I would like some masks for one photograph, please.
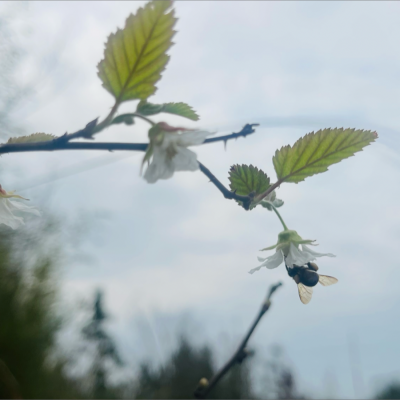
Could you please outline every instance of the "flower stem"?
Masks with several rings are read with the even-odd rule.
[[[268,202],[271,206],[278,217],[283,226],[285,230],[288,230],[288,228],[282,218],[280,214],[277,210],[275,206],[274,206],[271,201],[270,203],[268,200]],[[267,202],[266,200],[263,201]]]
[[[140,118],[144,120],[153,126],[156,125],[153,121],[146,117],[141,114],[137,113],[136,113],[129,114],[133,117],[137,117]]]

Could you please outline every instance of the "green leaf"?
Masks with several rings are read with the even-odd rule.
[[[161,78],[161,74],[170,58],[166,53],[172,44],[172,38],[175,33],[173,27],[177,20],[174,16],[174,10],[166,13],[167,9],[173,5],[171,1],[161,0],[163,1],[151,1],[137,11],[136,15],[131,14],[127,19],[124,30],[118,29],[116,33],[109,36],[104,53],[104,59],[98,63],[98,75],[103,83],[103,87],[115,97],[118,104],[124,101],[135,99],[145,99],[155,93],[156,89],[155,83]]]
[[[199,117],[197,113],[188,105],[185,103],[182,102],[178,103],[168,103],[164,104],[163,112],[169,113],[181,116],[195,121],[199,120]]]
[[[232,166],[229,173],[230,187],[231,190],[237,192],[235,193],[239,195],[246,196],[254,192],[255,195],[261,194],[267,190],[270,186],[270,180],[268,176],[261,170],[251,165],[250,166],[244,165],[236,165]]]
[[[137,109],[136,111],[141,114],[146,116],[158,114],[158,113],[162,112],[164,106],[162,103],[161,105],[149,103],[145,100],[141,100],[138,104]]]
[[[132,115],[133,114],[123,114],[119,115],[112,120],[111,124],[119,124],[124,123],[127,125],[133,125],[134,123],[134,119]]]
[[[47,141],[55,139],[56,137],[55,135],[44,133],[36,133],[26,136],[16,137],[8,139],[7,144],[20,143],[36,142]]]
[[[282,181],[297,183],[312,175],[327,171],[329,166],[354,155],[354,153],[360,151],[372,142],[378,137],[376,132],[370,131],[338,128],[332,129],[328,128],[317,132],[312,132],[299,139],[293,146],[285,146],[275,152],[273,162],[278,179]]]
[[[148,103],[142,100],[139,103],[137,107],[137,112],[143,115],[152,115],[164,112],[181,116],[195,121],[199,120],[198,114],[187,104],[182,102],[178,103],[172,103],[156,104]]]

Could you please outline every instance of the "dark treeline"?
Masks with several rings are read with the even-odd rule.
[[[109,317],[105,310],[104,299],[101,291],[96,292],[92,300],[90,313],[80,328],[76,346],[84,351],[63,353],[57,338],[67,320],[63,314],[63,308],[59,301],[60,260],[64,259],[56,238],[57,223],[41,223],[33,229],[15,232],[8,228],[1,228],[0,234],[0,398],[100,398],[177,399],[193,398],[193,392],[201,378],[211,378],[216,371],[211,344],[200,348],[193,346],[189,337],[180,337],[177,348],[164,364],[152,368],[150,361],[139,364],[134,377],[117,384],[112,382],[111,375],[126,365],[115,341],[106,330],[106,323]],[[210,398],[223,399],[263,398],[268,399],[299,399],[306,398],[297,390],[293,373],[275,351],[265,357],[262,389],[255,390],[252,375],[252,357],[250,356],[231,370],[210,393]],[[400,385],[392,384],[380,392],[376,398],[383,399],[400,399]],[[83,352],[90,365],[80,373],[70,374],[70,367],[77,363]]]
[[[165,364],[154,368],[150,368],[150,362],[143,362],[138,366],[135,378],[117,385],[111,382],[110,376],[125,364],[113,339],[107,332],[106,322],[109,317],[105,310],[104,299],[101,291],[96,292],[92,302],[90,314],[79,329],[77,348],[85,351],[64,352],[60,347],[58,337],[68,319],[62,314],[64,309],[59,298],[60,261],[65,259],[57,242],[57,224],[40,222],[34,229],[14,231],[4,226],[0,232],[0,398],[192,398],[194,390],[202,376],[209,379],[216,371],[211,345],[195,349],[189,338],[181,337],[178,341],[178,345]],[[251,377],[251,356],[234,367],[214,389],[210,396],[214,398],[227,398],[236,399],[261,397],[254,392]],[[261,398],[302,398],[296,394],[294,380],[291,371],[271,362],[271,381]],[[90,365],[80,373],[68,373],[83,353]]]
[[[390,384],[385,388],[381,391],[378,394],[376,398],[379,399],[400,399],[400,382],[396,382]]]

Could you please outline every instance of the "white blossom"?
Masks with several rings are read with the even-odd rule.
[[[335,255],[328,253],[318,253],[309,248],[306,244],[317,245],[312,243],[314,240],[304,240],[298,235],[296,231],[286,230],[279,234],[278,238],[278,243],[275,245],[262,250],[270,250],[275,249],[275,254],[266,258],[258,257],[258,260],[263,263],[259,266],[249,271],[251,274],[263,267],[270,269],[274,269],[284,262],[288,268],[292,268],[293,265],[302,266],[314,260],[318,257],[326,256],[331,257],[335,257]]]
[[[148,183],[154,183],[160,179],[167,179],[171,178],[175,171],[194,171],[198,169],[197,155],[186,147],[202,144],[207,136],[215,134],[211,132],[199,130],[186,130],[183,128],[176,128],[170,127],[165,123],[156,140],[152,140],[150,145],[152,158],[150,163],[145,172],[144,177]]]
[[[40,212],[37,208],[30,206],[25,205],[25,204],[19,200],[28,200],[16,194],[12,191],[7,192],[0,186],[0,224],[4,224],[8,226],[13,229],[16,229],[22,225],[24,225],[23,217],[19,216],[20,214],[27,213],[33,214],[38,216],[42,216]]]

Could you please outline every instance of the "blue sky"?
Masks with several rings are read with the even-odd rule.
[[[275,297],[273,306],[251,339],[261,356],[274,342],[282,345],[299,378],[300,389],[316,397],[354,398],[371,396],[380,385],[400,374],[398,309],[400,305],[398,248],[400,215],[398,206],[400,169],[399,142],[400,55],[399,48],[398,2],[176,2],[177,24],[170,60],[152,102],[186,101],[202,116],[198,123],[162,116],[156,119],[216,130],[221,133],[239,130],[246,123],[261,123],[255,135],[229,143],[225,152],[221,143],[195,148],[199,158],[225,185],[231,164],[252,162],[275,179],[271,158],[277,148],[294,142],[302,135],[328,126],[378,130],[379,140],[359,154],[299,184],[283,184],[277,194],[286,202],[281,212],[289,227],[296,230],[304,237],[318,240],[320,252],[332,252],[338,257],[319,260],[320,270],[339,279],[339,284],[328,288],[316,287],[312,302],[306,306],[299,302],[296,287],[282,267],[249,275],[246,271],[258,265],[258,250],[274,243],[281,228],[277,217],[262,208],[247,213],[231,201],[226,201],[201,173],[177,173],[172,179],[150,186],[138,175],[142,154],[84,152],[68,152],[6,155],[1,158],[2,178],[10,189],[17,188],[43,210],[73,218],[83,214],[97,219],[84,248],[88,257],[70,263],[64,277],[65,300],[72,304],[75,297],[89,297],[98,284],[105,288],[107,305],[114,318],[110,327],[119,339],[128,360],[146,357],[162,362],[175,343],[175,333],[183,327],[197,342],[212,341],[218,348],[219,362],[227,358],[254,317],[269,285],[281,279],[285,284]],[[22,83],[33,83],[33,92],[12,115],[27,132],[49,132],[57,135],[77,130],[99,115],[104,118],[112,104],[112,97],[102,88],[96,72],[108,34],[124,24],[125,18],[144,2],[37,2],[13,4],[2,2],[1,10],[19,7],[19,17],[14,23],[15,38],[26,53],[18,71]],[[146,141],[146,126],[140,122],[131,127],[114,127],[98,135],[97,140]],[[135,101],[122,106],[122,112],[135,109]],[[355,386],[351,374],[356,370]]]

